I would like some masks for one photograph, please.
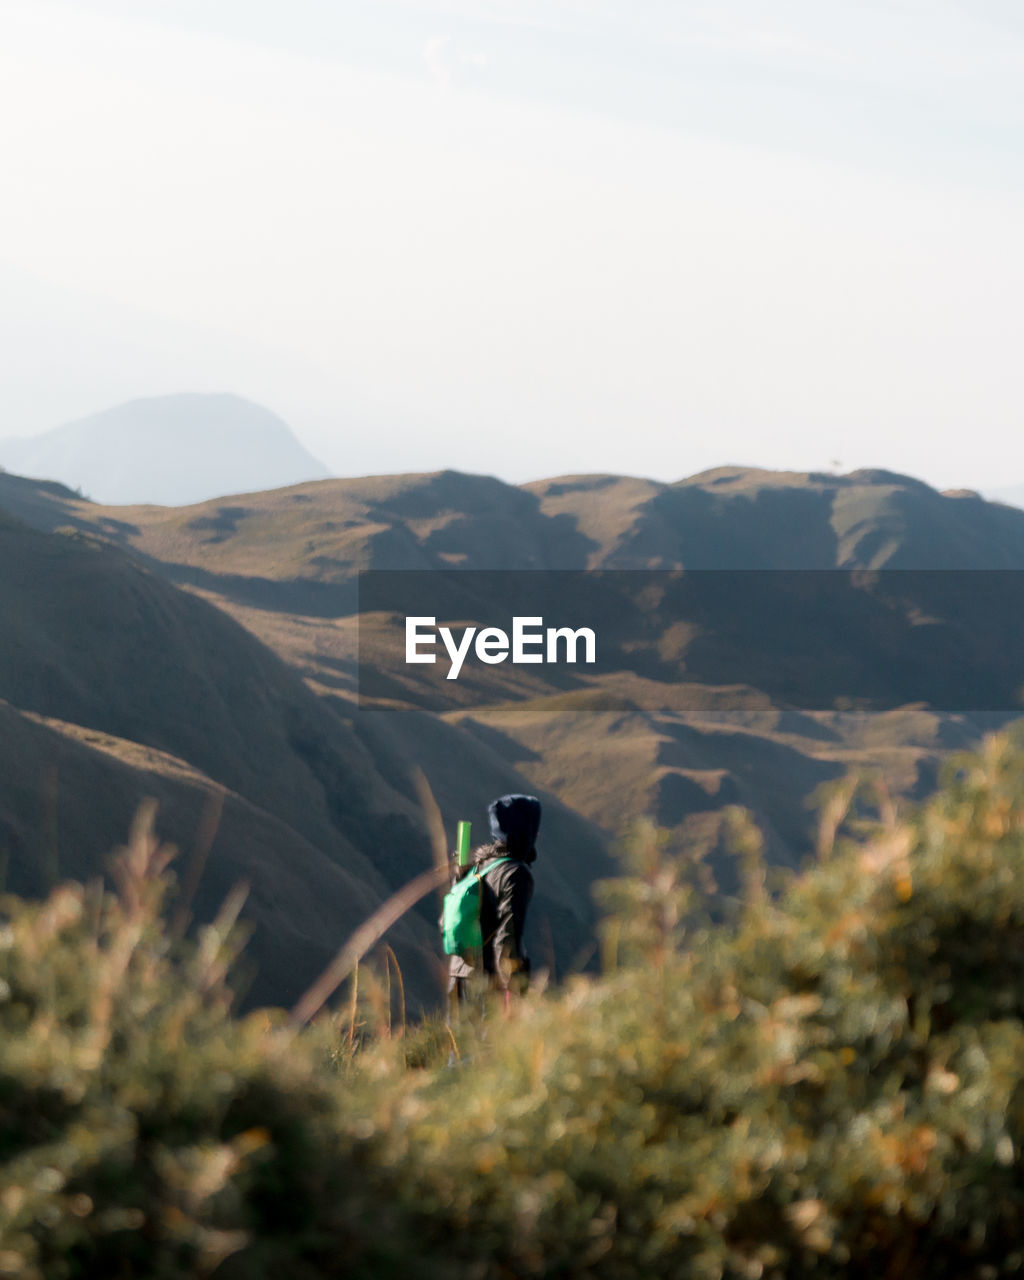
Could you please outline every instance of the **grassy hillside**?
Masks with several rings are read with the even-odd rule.
[[[0,530],[0,588],[6,605],[0,623],[0,695],[17,707],[94,728],[180,756],[223,785],[282,817],[303,834],[324,846],[339,840],[334,814],[347,811],[350,821],[368,820],[377,799],[384,813],[403,807],[363,765],[345,727],[312,696],[285,664],[221,611],[175,588],[111,545],[77,534],[46,535],[12,524]]]
[[[0,826],[7,824],[10,884],[40,888],[43,833],[56,831],[44,855],[59,865],[64,831],[93,829],[76,847],[96,859],[78,875],[102,873],[101,852],[123,837],[134,809],[144,795],[162,797],[161,831],[186,845],[196,825],[199,793],[217,786],[231,795],[197,898],[198,915],[207,915],[227,876],[247,875],[259,886],[245,912],[258,927],[250,952],[260,963],[254,991],[262,999],[293,1000],[373,906],[432,864],[431,846],[414,785],[414,770],[424,761],[446,814],[472,817],[481,836],[490,796],[528,785],[509,762],[468,757],[457,731],[440,729],[444,741],[414,746],[414,739],[374,749],[370,724],[356,722],[347,703],[335,709],[311,692],[286,664],[222,611],[180,589],[117,547],[81,532],[45,534],[5,516],[0,527],[0,696],[16,711],[61,722],[60,737],[32,752],[21,751],[15,733],[4,741],[5,775],[0,794]],[[538,891],[535,916],[546,937],[558,937],[558,966],[567,967],[586,944],[592,919],[588,888],[595,869],[605,868],[605,835],[551,799],[552,873]],[[439,991],[435,901],[427,900],[398,928],[392,940],[410,974],[410,993],[420,1001],[435,1001]],[[191,772],[189,786],[165,786],[168,763]],[[462,754],[463,772],[439,767]],[[574,859],[575,849],[588,850],[585,863]],[[228,820],[245,807],[247,822]]]
[[[278,817],[226,789],[179,758],[93,729],[35,716],[0,702],[0,739],[3,743],[4,786],[0,792],[0,859],[4,891],[40,898],[68,879],[84,882],[109,875],[111,848],[129,832],[142,797],[156,801],[161,835],[181,851],[175,867],[180,881],[170,910],[188,912],[189,922],[207,922],[237,885],[249,886],[243,915],[252,932],[238,976],[245,1000],[288,1004],[324,969],[343,939],[378,906],[382,892],[380,877],[362,874],[358,863],[347,866],[323,851]],[[433,934],[410,919],[391,940],[405,959],[414,995],[430,1001],[439,987],[430,985]]]
[[[546,801],[534,942],[562,972],[585,953],[590,921],[589,884],[607,872],[607,845],[625,820],[645,813],[706,854],[723,888],[739,881],[720,816],[730,802],[749,806],[766,833],[771,859],[796,866],[815,849],[811,793],[852,766],[883,771],[894,793],[920,797],[934,781],[942,757],[1000,719],[911,709],[877,718],[773,710],[765,693],[783,675],[757,610],[739,607],[732,631],[631,655],[632,670],[590,682],[500,666],[460,684],[449,715],[355,707],[356,573],[365,568],[481,569],[590,568],[1015,568],[1024,563],[1024,513],[967,495],[943,495],[912,479],[881,472],[800,475],[729,467],[669,485],[613,476],[563,477],[520,487],[451,472],[318,482],[179,508],[103,508],[57,486],[0,474],[0,509],[17,518],[3,527],[2,584],[10,604],[0,625],[0,695],[15,706],[168,753],[280,822],[378,898],[429,863],[430,853],[412,777],[422,768],[449,823],[470,816],[481,833],[487,799],[506,790],[534,789]],[[974,665],[983,677],[1011,677],[1015,648],[985,654],[983,629],[970,619],[981,645]],[[938,651],[924,631],[895,628],[889,649],[918,645],[911,670],[926,669]],[[715,688],[739,660],[748,674],[749,690]],[[835,642],[859,653],[857,626],[842,623]],[[676,674],[708,682],[680,702]],[[434,907],[427,903],[412,924],[427,939]],[[411,701],[400,682],[388,690],[393,704]],[[877,674],[883,694],[889,667],[882,655]],[[962,675],[951,668],[948,687],[955,698]],[[336,915],[339,934],[350,917],[347,906]]]
[[[910,477],[878,470],[855,471],[847,475],[779,472],[725,466],[667,485],[608,476],[558,478],[525,486],[540,498],[543,515],[566,519],[593,544],[588,567],[748,569],[820,569],[850,567],[905,569],[1017,568],[1024,555],[1024,521],[1020,510],[984,501],[968,490],[943,494]]]
[[[882,778],[895,795],[921,799],[933,790],[943,756],[976,742],[986,718],[940,715],[918,708],[873,715],[822,713],[810,715],[769,710],[758,712],[652,713],[636,706],[604,711],[551,707],[549,700],[511,704],[450,715],[482,744],[512,760],[532,782],[544,782],[570,806],[610,832],[634,814],[647,814],[682,846],[703,857],[723,892],[735,892],[738,873],[722,811],[739,804],[754,814],[766,840],[766,857],[778,865],[798,866],[815,846],[819,811],[810,801],[822,788],[854,772]]]
[[[1024,563],[1024,512],[967,495],[946,496],[911,478],[873,471],[837,476],[724,468],[669,485],[611,476],[561,478],[516,488],[489,478],[451,473],[325,481],[180,508],[101,508],[63,491],[0,475],[0,506],[39,528],[73,527],[98,533],[133,549],[172,580],[204,594],[260,635],[295,667],[324,686],[350,692],[355,651],[353,577],[361,569],[571,569],[584,568],[825,569],[841,567],[920,569],[1014,569]]]
[[[0,505],[33,524],[70,524],[102,530],[170,566],[198,568],[218,577],[260,578],[272,583],[343,582],[354,570],[370,568],[790,568],[1016,568],[1024,555],[1024,510],[986,501],[966,490],[943,494],[910,477],[870,470],[841,475],[775,472],[725,467],[670,484],[613,476],[562,477],[515,487],[492,478],[452,472],[320,481],[177,508],[96,506],[60,489],[6,475],[0,481]]]

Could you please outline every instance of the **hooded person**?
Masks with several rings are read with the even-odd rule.
[[[536,859],[536,842],[541,816],[541,804],[537,797],[511,793],[495,800],[487,807],[492,841],[474,850],[472,869],[481,875],[480,921],[483,944],[479,963],[495,988],[506,993],[526,991],[531,965],[523,941],[527,909],[532,897],[534,884],[530,866]],[[475,971],[472,963],[460,955],[451,957],[449,994],[460,1001],[466,994],[465,984]]]

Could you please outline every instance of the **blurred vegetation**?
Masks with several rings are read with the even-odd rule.
[[[41,905],[6,899],[0,943],[0,1277],[374,1277],[700,1277],[1003,1277],[1024,1266],[1024,744],[1002,735],[949,765],[942,789],[921,811],[900,817],[882,791],[870,823],[852,785],[825,799],[818,863],[775,897],[766,890],[757,835],[739,812],[731,815],[747,893],[730,924],[709,924],[698,873],[652,826],[638,826],[626,846],[622,878],[604,884],[606,970],[448,1029],[440,1018],[405,1027],[396,966],[362,967],[333,1011],[299,1031],[278,1010],[233,1017],[226,975],[238,945],[236,897],[194,943],[182,943],[163,922],[170,870],[146,813],[115,862],[116,891],[61,885]]]

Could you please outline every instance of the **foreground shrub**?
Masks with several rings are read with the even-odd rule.
[[[316,1046],[297,1042],[280,1016],[263,1012],[235,1021],[225,977],[237,943],[232,923],[242,900],[227,903],[221,918],[187,949],[173,941],[161,918],[168,857],[154,837],[146,814],[113,866],[119,893],[67,884],[39,906],[8,900],[0,937],[0,1275],[30,1278],[206,1275],[230,1260],[238,1275],[319,1275],[318,1260],[369,1252],[368,1267],[379,1261],[374,1234],[361,1231],[365,1185],[359,1168],[367,1146],[343,1124],[335,1081],[320,1069]]]
[[[160,923],[163,857],[143,827],[120,862],[118,896],[66,886],[39,907],[11,902],[0,954],[0,1275],[231,1276],[676,1277],[978,1277],[1015,1274],[1024,1264],[1024,751],[1000,736],[951,766],[943,790],[918,814],[840,843],[773,901],[750,864],[747,901],[733,927],[702,925],[684,854],[667,856],[658,832],[637,830],[623,879],[604,888],[615,967],[600,980],[578,980],[448,1034],[439,1023],[368,1042],[357,1001],[297,1036],[276,1013],[232,1020],[224,975],[232,944],[231,910],[190,950],[179,950]]]
[[[655,832],[632,858],[632,876],[607,894],[632,915],[617,929],[633,956],[632,966],[597,983],[579,983],[494,1036],[471,1077],[447,1088],[408,1128],[407,1208],[427,1212],[419,1230],[438,1245],[445,1237],[456,1256],[490,1258],[488,1274],[501,1275],[498,1259],[515,1274],[641,1276],[992,1276],[1017,1272],[1024,1248],[1021,1148],[1024,1117],[1024,757],[1011,740],[994,737],[979,756],[955,761],[943,792],[915,818],[878,829],[867,842],[843,845],[775,902],[754,891],[736,929],[682,930],[693,914],[680,862],[657,857]]]

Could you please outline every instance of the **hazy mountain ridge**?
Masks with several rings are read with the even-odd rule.
[[[668,485],[622,477],[561,478],[516,487],[491,478],[453,473],[324,481],[140,518],[131,544],[167,562],[189,563],[223,572],[250,573],[257,557],[269,579],[294,576],[307,581],[341,581],[362,568],[576,568],[1015,568],[1024,562],[1024,511],[978,498],[945,496],[914,479],[880,472],[792,477],[750,470],[730,469]]]
[[[329,475],[329,471],[300,444],[284,421],[260,406],[233,395],[187,393],[131,401],[34,437],[0,440],[0,465],[12,471],[62,483],[99,502],[180,505],[234,490],[270,488]]]
[[[971,497],[946,497],[918,481],[884,472],[801,476],[723,467],[671,485],[614,476],[563,477],[519,487],[455,472],[327,481],[178,509],[98,508],[3,478],[0,499],[43,528],[70,523],[105,534],[147,557],[153,567],[226,608],[323,689],[352,690],[355,652],[353,579],[360,569],[779,568],[1015,568],[1024,563],[1024,512]]]

